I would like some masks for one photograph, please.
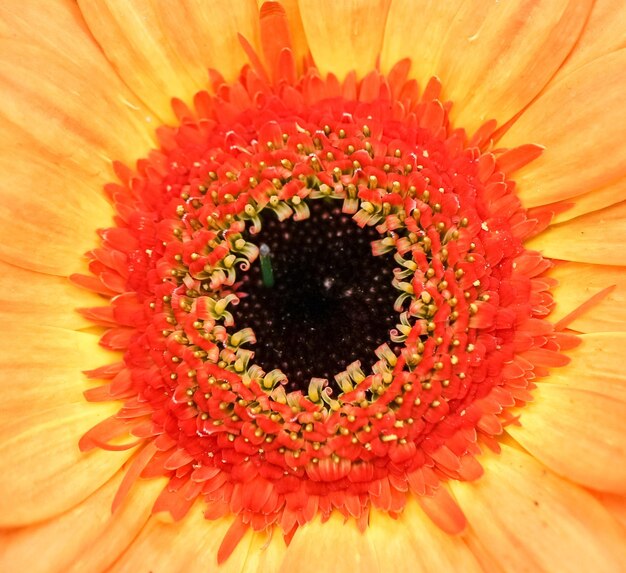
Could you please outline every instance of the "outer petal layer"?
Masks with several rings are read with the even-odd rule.
[[[92,293],[74,286],[66,278],[41,274],[10,265],[0,261],[0,312],[5,320],[12,324],[31,324],[73,329],[92,327],[93,323],[74,311],[76,307],[92,307],[102,304],[102,298]]]
[[[345,521],[343,517],[334,512],[328,521],[322,524],[318,518],[302,527],[298,528],[288,548],[281,568],[279,573],[333,573],[337,571],[359,571],[359,573],[378,573],[385,570],[379,567],[374,549],[369,538],[361,533],[353,520]],[[320,559],[320,556],[332,556],[332,559]]]
[[[626,249],[624,249],[624,237],[626,237],[626,201],[607,208],[590,213],[560,224],[555,225],[526,243],[527,248],[539,250],[546,257],[578,262],[611,265],[626,265]]]
[[[552,573],[557,570],[564,573],[578,573],[582,571],[624,571],[626,566],[623,544],[623,534],[611,516],[589,493],[554,475],[530,456],[508,446],[504,446],[501,456],[488,455],[481,461],[485,468],[485,476],[474,482],[450,482],[455,494],[479,542],[504,571]]]
[[[621,0],[595,0],[591,14],[575,47],[559,73],[566,73],[597,58],[626,47],[626,34],[624,34],[624,22],[626,22],[626,4]]]
[[[256,28],[257,6],[254,0],[203,2],[196,0],[186,0],[182,2],[157,2],[149,0],[138,0],[130,3],[106,0],[79,1],[82,13],[91,31],[110,61],[128,86],[166,123],[176,120],[170,105],[171,97],[177,97],[189,102],[195,92],[206,87],[208,67],[217,68],[227,79],[232,80],[245,62],[245,56],[237,38],[238,32],[255,45],[258,33]]]
[[[230,520],[222,520],[211,522],[205,520],[200,506],[195,506],[181,522],[171,524],[156,517],[152,517],[128,549],[120,557],[110,569],[111,573],[122,573],[138,571],[161,571],[169,573],[197,573],[218,570],[216,558],[220,544],[230,525]],[[238,573],[243,570],[253,537],[250,532],[246,539],[242,540],[223,567],[219,568],[220,573]]]
[[[581,348],[582,357],[579,365],[575,358],[567,369],[571,376],[559,373],[550,376],[549,382],[540,384],[533,392],[534,402],[521,411],[520,426],[512,425],[507,428],[507,432],[532,454],[552,470],[575,482],[603,491],[626,494],[626,464],[622,463],[626,456],[626,385],[622,370],[615,360],[620,344],[623,353],[624,336],[617,337],[613,340],[608,336],[601,338],[594,337],[588,341],[592,346],[588,349]],[[603,342],[607,344],[601,352],[600,346]]]
[[[120,511],[111,515],[111,502],[123,475],[119,473],[75,508],[49,521],[6,533],[0,537],[0,568],[4,571],[28,571],[32,573],[76,573],[88,571],[92,573],[103,572],[134,539],[148,517],[158,489],[164,484],[153,479],[134,489],[130,498]]]
[[[377,0],[373,3],[362,0],[299,0],[299,6],[304,28],[314,61],[322,74],[332,72],[341,79],[350,71],[355,70],[358,76],[362,77],[375,68],[377,58],[382,44],[385,20],[390,0]]]
[[[626,114],[620,113],[625,85],[626,48],[598,59],[563,76],[546,90],[516,121],[500,142],[505,147],[515,147],[529,141],[540,143],[547,148],[542,156],[516,173],[519,194],[526,208],[568,199],[609,185],[626,176],[626,148],[623,144],[623,135],[626,131]]]
[[[50,518],[70,509],[81,502],[102,485],[116,472],[130,455],[130,451],[112,452],[100,450],[84,454],[79,451],[78,441],[83,434],[102,419],[115,413],[120,407],[114,403],[96,405],[80,403],[62,406],[39,413],[34,412],[28,417],[2,425],[0,429],[0,526],[20,526]]]
[[[2,154],[0,158],[0,259],[19,267],[50,274],[67,276],[73,272],[84,271],[83,254],[93,247],[97,240],[96,229],[110,224],[113,214],[112,209],[103,196],[94,194],[94,188],[99,188],[103,179],[100,174],[85,174],[82,169],[38,150],[21,141],[10,155]],[[0,139],[4,130],[0,127]],[[34,187],[37,191],[29,192]]]
[[[520,111],[544,88],[572,48],[588,15],[592,3],[588,0],[544,0],[540,1],[516,0],[505,2],[463,2],[457,10],[458,2],[393,2],[390,12],[381,63],[384,69],[389,69],[399,57],[411,57],[416,64],[419,81],[424,84],[432,74],[439,76],[443,84],[445,97],[454,101],[453,114],[456,124],[463,127],[471,133],[489,119],[504,123]],[[437,35],[425,41],[421,34],[421,27],[432,29]]]
[[[402,514],[395,520],[386,513],[375,511],[371,514],[366,536],[370,538],[377,554],[380,571],[385,572],[403,573],[460,571],[470,573],[482,573],[483,570],[473,553],[465,543],[462,537],[449,535],[437,527],[424,513],[415,502],[410,502],[405,508]]]
[[[571,262],[567,262],[556,265],[549,274],[558,281],[558,285],[552,290],[557,304],[550,317],[553,322],[557,322],[576,310],[584,303],[607,288],[614,287],[609,292],[605,292],[600,301],[594,301],[592,306],[587,312],[583,312],[572,321],[567,323],[569,328],[582,332],[613,332],[626,330],[626,268],[618,266],[596,265]]]
[[[87,386],[82,370],[98,367],[117,358],[114,353],[107,351],[98,345],[98,336],[90,334],[31,324],[12,325],[11,331],[0,330],[0,368],[4,375],[6,382],[0,385],[0,427],[9,427],[14,421],[41,413],[47,410],[70,404],[79,405],[84,403],[83,392]]]

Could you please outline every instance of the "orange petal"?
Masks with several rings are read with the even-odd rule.
[[[579,216],[611,206],[623,200],[626,195],[626,176],[620,180],[612,183],[600,189],[596,189],[578,196],[570,200],[566,200],[562,203],[569,205],[567,209],[561,211],[553,218],[552,223],[559,223],[567,221]]]
[[[309,49],[300,13],[300,9],[298,4],[298,0],[278,0],[285,9],[289,23],[294,58],[299,72],[303,72],[305,69],[304,61],[309,55]],[[266,0],[257,0],[259,7],[268,1]]]
[[[10,330],[3,329],[0,333],[0,368],[4,375],[5,382],[0,385],[0,427],[10,426],[16,420],[29,417],[47,410],[69,404],[84,404],[83,390],[90,387],[82,370],[98,367],[116,360],[117,355],[99,346],[97,335],[31,324],[14,325]]]
[[[608,266],[585,264],[573,262],[566,262],[556,265],[550,272],[550,276],[557,280],[558,284],[553,290],[554,298],[557,304],[554,310],[550,315],[550,320],[556,322],[576,309],[587,300],[607,287],[615,285],[615,288],[598,302],[588,311],[569,324],[569,328],[582,332],[610,332],[626,330],[626,269],[618,266]]]
[[[124,508],[111,515],[111,500],[120,482],[121,471],[75,508],[51,520],[24,528],[7,532],[0,540],[0,569],[4,571],[28,571],[32,573],[59,573],[104,571],[126,548],[133,540],[148,518],[157,489],[165,484],[157,480],[146,481],[138,488]]]
[[[71,45],[65,39],[57,51],[30,41],[0,40],[0,46],[3,56],[0,66],[0,111],[12,129],[30,135],[30,156],[44,148],[62,168],[77,169],[93,178],[97,176],[112,177],[110,158],[132,163],[154,145],[154,119],[123,84],[98,51],[94,50],[90,36],[79,29],[57,30],[56,35],[64,34],[66,38],[76,34]],[[23,184],[34,191],[45,189],[44,179],[30,179]],[[3,148],[14,148],[16,141],[3,139]],[[37,20],[31,24],[36,34],[38,24]],[[49,26],[41,32],[50,33]],[[73,53],[82,53],[76,58]],[[51,42],[57,39],[52,35]]]
[[[566,222],[552,226],[526,243],[527,248],[541,251],[544,256],[564,260],[609,265],[626,265],[626,205],[626,201],[601,210],[589,213]]]
[[[621,0],[595,0],[591,14],[572,52],[558,74],[566,73],[597,58],[626,47],[626,36],[624,32],[624,23],[626,19],[626,4]]]
[[[14,421],[4,421],[0,427],[0,527],[26,525],[51,518],[79,504],[109,479],[131,455],[131,451],[113,452],[97,450],[82,455],[78,447],[78,441],[83,434],[102,419],[115,413],[120,407],[113,403],[92,404],[86,403],[72,403],[43,411],[29,411],[29,415]],[[28,402],[23,406],[28,409]]]
[[[429,64],[428,76],[419,74],[417,78],[424,86],[430,75],[438,75],[442,80],[444,97],[453,101],[452,116],[456,125],[472,133],[490,118],[503,124],[525,107],[547,84],[574,45],[591,7],[592,2],[575,0],[545,0],[534,2],[517,0],[504,2],[464,2],[455,14],[456,2],[446,7],[433,6],[429,1],[422,7],[414,3],[400,2],[400,6],[392,5],[381,62],[385,70],[401,57],[411,57],[419,71],[422,67],[422,51],[426,52],[426,60]],[[440,31],[438,37],[427,40],[419,36],[419,29],[424,26]]]
[[[75,311],[75,307],[89,307],[102,305],[103,299],[93,293],[76,287],[65,278],[41,274],[10,265],[0,261],[0,313],[5,319],[17,324],[27,323],[71,329],[80,329],[94,325]]]
[[[278,529],[274,529],[269,535],[261,532],[253,532],[244,568],[241,570],[247,573],[268,573],[280,571],[279,570],[287,550],[283,537]],[[228,560],[225,565],[228,566]]]
[[[287,549],[280,573],[334,573],[340,571],[357,571],[361,573],[378,573],[386,570],[379,567],[376,557],[375,550],[369,538],[359,531],[355,521],[351,519],[346,520],[340,515],[335,512],[330,517],[328,521],[322,523],[319,517],[299,528],[295,533]]]
[[[481,573],[483,571],[473,554],[460,536],[452,536],[438,529],[413,500],[407,504],[403,513],[395,520],[386,513],[374,510],[371,514],[366,535],[371,541],[378,556],[381,572],[412,573],[419,571],[456,571]]]
[[[255,0],[214,0],[210,3],[199,0],[187,0],[170,3],[142,0],[123,2],[107,0],[80,0],[79,5],[88,26],[107,57],[123,79],[136,95],[165,122],[176,121],[170,103],[173,96],[189,103],[195,93],[208,85],[208,67],[217,68],[227,80],[233,80],[246,60],[236,34],[241,33],[254,46],[258,45],[258,14]]]
[[[595,494],[595,496],[616,520],[626,529],[626,496],[623,496],[599,492]]]
[[[532,141],[547,147],[541,157],[516,173],[519,194],[526,207],[542,205],[571,198],[609,185],[626,176],[626,148],[623,144],[623,135],[626,131],[626,114],[620,113],[625,86],[626,48],[598,59],[555,81],[515,122],[499,143],[510,148]]]
[[[96,62],[92,65],[79,58],[77,63],[62,54],[10,40],[0,40],[0,46],[5,56],[0,64],[0,212],[0,258],[15,265],[53,274],[65,274],[82,269],[81,260],[83,252],[95,244],[95,227],[109,224],[112,210],[102,194],[101,187],[113,174],[109,158],[132,159],[145,152],[152,140],[147,134],[141,108],[131,109],[130,94],[109,69]],[[112,125],[125,125],[125,135],[121,138]]]
[[[204,518],[202,504],[198,502],[181,522],[166,523],[153,516],[127,550],[111,568],[111,573],[122,573],[140,571],[161,571],[169,573],[190,573],[216,571],[221,573],[242,572],[252,538],[251,532],[239,544],[223,567],[217,568],[217,552],[222,539],[231,523],[232,519],[224,519],[216,521],[209,521]]]
[[[387,18],[383,45],[380,58],[381,68],[387,74],[398,61],[409,57],[412,61],[411,75],[417,78],[424,88],[429,78],[438,73],[437,67],[445,44],[444,40],[451,25],[455,22],[464,0],[450,0],[443,2],[435,0],[392,0]]]
[[[45,79],[56,78],[62,91],[60,101],[53,102],[43,112],[46,120],[56,108],[75,107],[57,119],[58,127],[55,133],[49,133],[55,125],[43,124],[27,112],[24,115],[31,133],[39,143],[45,140],[50,143],[49,147],[67,162],[75,162],[84,151],[93,151],[89,167],[91,174],[97,171],[96,156],[110,154],[121,161],[130,162],[145,154],[144,150],[153,145],[154,118],[122,82],[111,67],[87,27],[75,1],[63,0],[43,3],[36,0],[3,0],[0,6],[0,38],[18,39],[17,50],[23,45],[43,47],[42,55],[27,73],[27,88],[37,95],[41,87],[38,82],[29,81],[34,77]],[[78,128],[91,129],[108,142],[100,149],[85,148],[82,141],[69,152],[65,146],[79,134],[72,134]],[[4,60],[17,64],[21,57],[19,53],[10,57],[3,47]],[[73,77],[86,79],[78,90],[76,79],[67,84],[68,70]],[[55,62],[52,72],[47,71],[49,57]],[[118,130],[120,125],[127,125],[122,138]],[[57,70],[58,62],[62,62],[62,70]],[[134,145],[139,144],[140,154]],[[67,138],[58,137],[59,133]]]
[[[623,534],[613,519],[589,493],[554,475],[530,456],[504,444],[501,456],[489,454],[480,459],[486,471],[482,478],[473,482],[451,482],[455,495],[467,515],[474,535],[503,571],[531,571],[535,573],[579,573],[583,571],[623,571],[626,566]]]
[[[605,332],[579,335],[581,344],[566,353],[571,360],[568,365],[552,370],[549,376],[538,383],[542,386],[546,384],[555,384],[598,393],[626,402],[626,374],[619,359],[626,345],[626,332]]]
[[[307,39],[314,61],[322,74],[333,73],[341,79],[350,71],[355,70],[361,78],[374,69],[382,43],[385,23],[390,0],[377,0],[370,2],[363,0],[324,0],[320,1],[300,0],[299,5],[302,20]]]
[[[626,402],[624,398],[624,386],[623,373],[611,380],[610,372],[617,372],[617,366],[610,367],[611,360],[619,362],[619,356],[608,352],[597,356],[598,364],[607,364],[607,377],[612,383],[606,387],[589,378],[594,370],[582,361],[578,370],[572,362],[570,373],[583,377],[581,382],[569,381],[567,385],[556,383],[540,383],[533,393],[534,401],[520,412],[520,425],[507,426],[507,432],[512,436],[526,449],[552,470],[571,480],[598,490],[620,493],[626,493],[626,464],[622,463],[626,456]],[[611,388],[617,388],[614,394]]]
[[[95,194],[99,187],[93,185],[94,178],[84,177],[78,168],[56,164],[54,158],[45,156],[31,148],[16,148],[12,154],[0,153],[0,259],[17,266],[45,273],[67,276],[73,272],[84,271],[84,253],[98,244],[96,229],[111,224],[113,211],[102,195]],[[29,192],[33,181],[46,182],[35,192]]]

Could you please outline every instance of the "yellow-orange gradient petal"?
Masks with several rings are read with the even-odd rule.
[[[28,324],[50,326],[72,329],[88,328],[93,326],[93,322],[89,321],[73,309],[77,307],[90,307],[102,305],[104,300],[97,295],[72,285],[67,278],[48,275],[26,270],[0,261],[0,312],[9,325]]]
[[[453,100],[452,116],[456,124],[472,133],[488,119],[495,119],[501,124],[507,121],[526,106],[550,80],[573,46],[588,15],[592,2],[588,0],[543,0],[539,1],[516,0],[504,2],[465,2],[451,19],[450,14],[456,4],[443,8],[424,3],[428,12],[424,16],[425,24],[440,31],[439,37],[431,39],[439,48],[428,45],[420,37],[409,43],[406,36],[414,37],[415,31],[409,30],[416,20],[422,20],[421,7],[412,2],[400,2],[397,8],[393,3],[388,23],[382,60],[382,68],[387,70],[400,55],[411,57],[418,71],[422,66],[422,50],[426,51],[426,61],[431,60],[436,49],[439,53],[427,73],[440,76],[444,87],[444,98]],[[424,84],[429,76],[418,75],[418,81]],[[443,21],[432,20],[443,17]]]
[[[117,471],[130,455],[130,451],[112,452],[97,449],[86,454],[79,451],[78,442],[83,434],[103,419],[114,414],[120,408],[117,403],[94,404],[70,403],[40,412],[31,409],[26,401],[24,407],[25,415],[17,420],[4,420],[0,425],[0,527],[25,525],[51,518],[77,505],[107,481]]]
[[[583,357],[579,365],[574,360],[567,368],[570,378],[560,372],[551,374],[548,382],[539,384],[533,392],[533,403],[520,411],[520,425],[509,425],[506,431],[534,456],[554,471],[573,481],[598,490],[626,494],[626,466],[623,462],[626,457],[626,404],[624,372],[619,357],[623,350],[624,337],[615,334],[616,340],[611,343],[609,335],[604,339],[593,338],[589,341],[593,348],[579,350]],[[600,352],[599,340],[606,342],[608,350]]]
[[[196,92],[206,88],[209,67],[217,68],[228,80],[234,79],[245,61],[245,54],[237,38],[238,32],[256,47],[258,39],[256,0],[240,0],[233,2],[226,0],[214,0],[210,3],[199,0],[186,0],[179,2],[159,2],[151,0],[139,0],[128,3],[115,0],[80,0],[79,6],[89,28],[104,52],[124,81],[145,104],[166,123],[175,121],[170,102],[173,96],[189,102]]]
[[[601,492],[596,492],[595,496],[617,521],[619,521],[626,531],[626,496],[622,496],[618,495]]]
[[[551,226],[545,231],[526,243],[527,248],[538,250],[546,257],[586,263],[613,265],[626,265],[626,250],[624,246],[624,239],[626,235],[626,201],[610,207],[584,215],[563,223]]]
[[[571,200],[566,200],[563,204],[569,207],[562,211],[555,216],[552,221],[553,224],[567,221],[584,214],[599,210],[617,203],[623,200],[626,196],[626,177],[623,178],[604,187],[593,190],[578,196]]]
[[[204,518],[202,504],[196,504],[182,521],[171,523],[156,517],[151,518],[134,541],[110,569],[111,573],[122,573],[140,571],[149,571],[169,573],[199,573],[209,571],[218,571],[216,557],[220,545],[231,524],[231,519],[208,521]],[[225,564],[218,569],[220,573],[242,572],[253,536],[249,531]]]
[[[449,535],[441,530],[424,513],[415,501],[411,500],[398,518],[394,519],[387,514],[376,510],[370,515],[369,526],[366,533],[376,551],[380,572],[402,573],[461,571],[465,573],[483,573],[480,565],[476,558],[460,536]]]
[[[304,62],[309,54],[309,48],[300,13],[300,9],[298,0],[278,0],[284,9],[289,23],[289,27],[291,38],[293,54],[298,71],[302,73],[305,69]],[[259,8],[269,0],[256,0]]]
[[[568,199],[608,186],[626,176],[626,148],[623,144],[623,136],[626,131],[626,114],[622,113],[624,91],[626,87],[626,48],[600,58],[557,79],[515,122],[498,144],[510,148],[532,141],[547,147],[542,156],[518,171],[515,176],[518,192],[525,206],[530,207]]]
[[[131,492],[127,501],[115,514],[111,515],[111,502],[123,476],[123,471],[119,473],[75,508],[51,520],[0,534],[0,571],[28,571],[32,573],[79,573],[104,571],[132,542],[148,518],[152,506],[160,488],[165,484],[159,480],[145,481]]]
[[[99,346],[98,335],[20,322],[0,331],[0,369],[3,373],[5,381],[0,387],[0,427],[10,430],[12,422],[24,418],[29,418],[50,409],[69,404],[81,404],[85,402],[83,392],[90,386],[82,371],[116,361],[116,354]]]
[[[252,536],[249,547],[249,550],[246,556],[245,563],[241,569],[242,572],[249,573],[261,573],[278,572],[283,561],[287,547],[279,530],[275,530],[269,534],[256,532]]]
[[[556,384],[575,389],[580,389],[597,393],[610,397],[614,397],[617,401],[626,402],[626,374],[620,361],[616,359],[626,347],[626,332],[604,332],[578,335],[582,343],[577,347],[567,352],[572,361],[568,365],[553,370],[549,376],[539,382],[540,386]],[[522,427],[525,421],[522,417]]]
[[[321,523],[319,517],[299,528],[296,532],[286,552],[284,561],[279,573],[335,573],[339,571],[352,571],[362,573],[381,573],[386,570],[380,567],[376,558],[375,550],[368,536],[361,534],[354,520],[344,520],[343,516],[333,512],[327,522]]]
[[[574,49],[559,72],[566,73],[597,58],[616,50],[626,47],[626,36],[624,32],[626,19],[626,3],[621,0],[595,0],[591,14]]]
[[[608,287],[614,287],[611,291],[605,294],[599,301],[595,301],[590,309],[576,317],[572,322],[568,322],[568,328],[582,332],[609,332],[626,330],[626,268],[618,266],[596,265],[572,262],[564,262],[558,264],[550,271],[550,275],[558,281],[558,285],[552,290],[557,304],[550,316],[551,321],[557,322],[576,310],[584,303]]]
[[[411,74],[418,79],[423,88],[430,77],[437,74],[437,66],[441,56],[448,30],[456,19],[464,0],[452,0],[444,2],[437,0],[392,0],[389,8],[380,60],[382,70],[386,73],[401,59],[408,58],[412,60]]]
[[[85,174],[81,167],[75,165],[70,157],[56,156],[41,151],[24,140],[12,139],[15,146],[10,154],[0,153],[0,259],[20,267],[46,273],[67,276],[72,273],[85,271],[84,253],[98,243],[97,229],[112,224],[113,211],[102,192],[97,192],[104,178],[99,174]],[[0,127],[0,136],[7,132]],[[0,142],[0,149],[7,145]],[[95,165],[101,162],[96,159]]]
[[[355,70],[358,76],[362,77],[375,68],[378,55],[382,45],[386,17],[390,0],[377,0],[370,2],[363,0],[298,0],[304,29],[314,61],[322,74],[332,72],[341,79],[350,71]]]
[[[62,51],[56,51],[26,41],[0,39],[0,50],[3,55],[0,65],[0,117],[6,118],[14,131],[27,133],[39,145],[30,152],[34,156],[40,147],[51,152],[64,167],[78,166],[90,174],[105,173],[109,180],[113,175],[109,166],[110,160],[115,159],[131,164],[154,146],[154,119],[122,83],[101,55],[88,59],[84,56],[72,58]],[[76,38],[72,48],[76,51],[82,50],[83,44],[88,48],[87,36],[83,33],[83,38]],[[38,184],[35,189],[40,190],[44,180],[30,181]]]
[[[623,549],[623,532],[602,505],[586,491],[554,475],[532,457],[504,444],[501,455],[487,454],[480,460],[485,468],[485,476],[474,482],[451,482],[454,493],[469,521],[472,531],[484,549],[496,560],[503,572],[578,573],[582,571],[624,571],[626,566],[626,554]]]

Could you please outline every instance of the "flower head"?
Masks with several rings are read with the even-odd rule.
[[[8,285],[2,308],[18,346],[6,355],[3,475],[0,485],[7,567],[27,557],[27,548],[57,542],[41,563],[61,570],[238,568],[269,571],[319,570],[318,552],[339,567],[378,572],[397,569],[503,571],[593,568],[626,569],[622,553],[625,435],[619,351],[624,332],[622,258],[623,222],[621,118],[609,113],[619,102],[624,51],[610,33],[598,43],[597,27],[619,28],[610,3],[480,4],[273,2],[209,8],[193,4],[92,2],[50,3],[46,19],[27,3],[25,21],[11,3],[6,9],[5,56],[0,75],[12,102],[2,117],[13,155],[2,168],[7,199],[0,256]],[[71,543],[66,535],[87,513],[87,526]],[[34,179],[40,181],[36,194],[16,194]],[[541,527],[542,539],[526,544],[527,533]],[[26,20],[39,31],[30,46]]]

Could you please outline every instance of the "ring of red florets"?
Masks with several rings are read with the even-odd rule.
[[[378,75],[380,93],[370,102],[347,99],[340,94],[310,103],[296,90],[270,94],[255,105],[241,103],[245,82],[197,98],[198,115],[179,108],[181,127],[161,132],[162,149],[138,164],[139,176],[117,166],[123,184],[107,188],[119,212],[119,226],[102,231],[104,247],[90,253],[96,279],[76,276],[75,281],[112,297],[110,307],[84,311],[97,322],[114,326],[102,338],[103,345],[124,351],[124,363],[91,372],[112,382],[87,394],[89,399],[126,399],[123,411],[83,437],[83,448],[99,446],[126,430],[145,444],[128,475],[167,475],[171,481],[156,505],[181,518],[199,495],[209,501],[208,517],[236,513],[258,530],[278,522],[285,532],[335,508],[358,519],[366,516],[370,504],[395,513],[403,508],[407,492],[432,496],[442,479],[473,479],[479,476],[477,434],[487,438],[501,432],[505,408],[527,400],[532,378],[559,362],[557,340],[550,324],[537,319],[550,312],[549,282],[539,276],[550,264],[521,244],[538,223],[528,219],[494,154],[479,150],[480,138],[469,145],[463,130],[451,130],[434,81],[421,101],[406,94],[403,101],[391,99],[389,84]],[[236,329],[239,276],[257,257],[259,248],[245,237],[261,228],[261,216],[273,210],[278,219],[308,217],[308,201],[337,201],[358,226],[375,226],[381,237],[372,244],[373,255],[394,256],[398,323],[389,340],[402,351],[380,346],[372,372],[364,372],[357,361],[335,377],[341,392],[333,395],[325,380],[312,379],[306,392],[286,392],[281,371],[264,372],[253,360],[254,332]]]

